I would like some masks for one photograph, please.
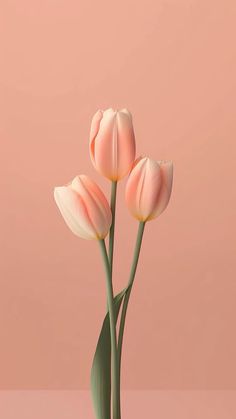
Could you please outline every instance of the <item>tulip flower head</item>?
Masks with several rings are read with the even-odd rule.
[[[145,158],[138,159],[129,176],[126,187],[126,202],[129,210],[134,217],[140,221],[146,222],[155,218],[163,212],[167,206],[170,198],[173,178],[173,164],[169,161],[155,161],[147,157]]]
[[[65,186],[57,187],[54,190],[54,197],[57,205],[66,223],[73,233],[78,236],[85,239],[102,239],[106,237],[111,225],[112,217],[110,208],[106,198],[101,190],[96,183],[91,180],[88,176],[81,175],[74,178],[71,183]]]
[[[111,108],[104,111],[98,110],[95,114],[92,120],[90,134],[90,154],[93,164],[98,172],[107,178],[113,181],[118,181],[128,174],[131,168],[135,158],[135,139],[131,113],[126,109],[115,111]]]

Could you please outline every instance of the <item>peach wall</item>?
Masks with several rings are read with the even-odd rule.
[[[236,48],[236,4],[234,0],[122,0],[118,2],[86,0],[10,0],[2,3],[1,43],[3,61],[0,68],[1,128],[2,156],[1,195],[0,367],[0,388],[88,388],[92,357],[105,306],[104,277],[97,244],[78,239],[66,228],[53,201],[52,188],[68,181],[78,173],[88,173],[98,180],[108,194],[108,182],[99,178],[90,164],[88,153],[88,134],[91,117],[98,107],[127,107],[133,112],[139,154],[147,154],[156,159],[173,159],[175,167],[175,178],[172,198],[168,209],[160,218],[147,226],[137,279],[130,306],[125,343],[123,388],[176,389],[236,389],[236,343],[235,332],[236,300],[235,222]],[[119,258],[115,265],[117,291],[126,282],[137,224],[124,208],[124,181],[119,188],[118,226],[116,251]]]

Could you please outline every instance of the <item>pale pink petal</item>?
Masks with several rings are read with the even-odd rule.
[[[126,203],[132,215],[140,221],[148,221],[158,216],[166,207],[170,198],[173,174],[173,166],[171,162],[158,162],[145,157],[135,163],[127,181],[126,190]]]
[[[54,197],[58,207],[65,221],[68,226],[72,231],[76,235],[85,239],[92,239],[96,237],[96,233],[87,219],[86,211],[83,203],[81,199],[76,192],[71,189],[72,188],[65,186],[60,187],[56,187],[54,190]]]
[[[90,155],[93,162],[94,164],[94,147],[95,139],[99,131],[100,123],[102,119],[103,115],[103,111],[99,110],[95,113],[95,114],[92,119],[90,133]]]
[[[96,183],[91,180],[87,175],[81,175],[72,180],[71,186],[81,197],[86,206],[87,213],[90,220],[99,238],[104,238],[107,234],[110,228],[111,222],[111,211],[109,205],[105,196],[101,190]]]
[[[121,109],[119,112],[124,113],[129,116],[129,117],[132,122],[132,115],[130,111],[126,108]]]
[[[143,220],[147,220],[152,213],[155,209],[160,191],[161,187],[161,172],[158,163],[151,159],[147,159],[144,166],[142,182],[139,201],[140,214],[142,214]]]
[[[141,180],[143,176],[146,158],[142,158],[141,160],[135,162],[134,166],[131,172],[127,181],[125,194],[127,206],[134,217],[140,220],[142,219],[142,214],[140,214],[140,210],[139,206],[140,198]]]
[[[95,140],[94,147],[94,154],[95,166],[100,173],[106,177],[112,180],[117,172],[117,143],[116,120],[116,112],[112,111],[112,109],[104,111],[102,121],[101,119],[100,128]]]
[[[117,179],[123,178],[130,170],[135,158],[135,138],[133,129],[132,120],[129,114],[120,110],[117,114],[117,137],[118,135],[117,142]]]
[[[161,178],[162,180],[160,192],[158,198],[158,204],[153,212],[150,216],[149,218],[150,220],[158,216],[164,211],[168,204],[171,195],[173,179],[173,163],[170,161],[159,161],[160,168],[161,172]]]
[[[92,121],[92,124],[90,138],[90,153],[92,162],[99,173],[111,180],[119,180],[125,176],[130,170],[135,157],[135,140],[132,122],[132,118],[130,113],[127,109],[123,109],[120,111],[115,111],[111,108],[102,112],[96,113]]]

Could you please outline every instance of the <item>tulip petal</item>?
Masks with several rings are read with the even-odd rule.
[[[172,189],[173,179],[173,163],[170,161],[159,161],[160,171],[161,169],[161,178],[162,180],[160,192],[158,198],[158,205],[153,213],[150,215],[149,220],[150,220],[157,217],[158,216],[164,211],[168,204],[170,199]]]
[[[69,187],[65,186],[60,187],[56,187],[54,190],[54,197],[58,207],[66,223],[73,233],[78,236],[85,239],[91,239],[96,238],[96,233],[89,222],[86,222],[87,218],[86,210],[83,202],[79,195]]]
[[[173,166],[171,162],[164,162],[160,161],[158,162],[148,158],[143,158],[136,161],[129,176],[126,187],[126,203],[132,215],[140,221],[148,221],[158,216],[166,207],[170,198],[173,174]]]
[[[90,133],[90,155],[93,162],[94,162],[95,159],[94,154],[94,149],[95,139],[99,130],[101,120],[103,116],[103,111],[99,110],[95,113],[95,114],[92,119]]]
[[[125,111],[121,111],[117,113],[117,133],[118,137],[117,141],[118,145],[117,160],[117,167],[118,171],[117,173],[118,179],[123,178],[130,170],[132,165],[135,158],[135,138],[132,124],[130,114]]]
[[[84,175],[80,175],[73,179],[71,184],[71,188],[77,192],[81,197],[86,204],[87,213],[91,223],[92,223],[97,234],[98,238],[104,238],[107,234],[109,230],[111,223],[111,213],[110,208],[105,196],[101,190],[96,183],[91,180],[88,176]]]
[[[95,166],[100,172],[102,174],[112,180],[115,176],[117,172],[117,147],[116,124],[116,114],[110,109],[105,111],[104,111],[102,121],[101,119],[100,128],[95,140],[94,145],[94,154]]]
[[[142,159],[138,161],[135,161],[134,166],[127,181],[125,195],[127,205],[130,211],[133,216],[141,221],[139,210],[139,195],[140,181],[142,174],[143,167],[145,163],[145,159]]]
[[[119,112],[127,114],[130,119],[132,120],[132,115],[130,111],[126,108],[124,108],[119,111]]]
[[[120,111],[115,111],[111,108],[104,111],[98,111],[93,118],[90,135],[90,153],[91,159],[96,169],[104,176],[113,181],[119,180],[127,174],[130,170],[135,157],[135,140],[132,122],[132,118],[130,113],[127,109],[123,109]]]
[[[140,201],[139,203],[140,211],[143,215],[143,220],[147,220],[152,213],[155,209],[161,187],[161,173],[160,168],[157,162],[148,158],[144,167],[145,169],[143,179],[142,189],[140,193]]]

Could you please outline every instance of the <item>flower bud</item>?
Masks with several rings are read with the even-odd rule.
[[[110,208],[106,198],[98,185],[85,175],[81,175],[74,178],[68,185],[54,188],[54,197],[57,205],[66,223],[75,235],[85,239],[102,239],[106,237],[111,225],[112,217]]]
[[[111,108],[104,111],[98,110],[92,119],[90,135],[90,154],[93,164],[98,172],[107,178],[113,181],[118,181],[128,174],[131,168],[135,158],[135,139],[132,121],[132,117],[130,113],[126,108],[119,111],[115,111]]]
[[[151,220],[157,217],[164,211],[168,204],[171,194],[173,175],[173,164],[169,161],[155,161],[149,158],[142,158],[137,160],[129,176],[126,187],[126,202],[129,210],[134,217],[143,222]]]

